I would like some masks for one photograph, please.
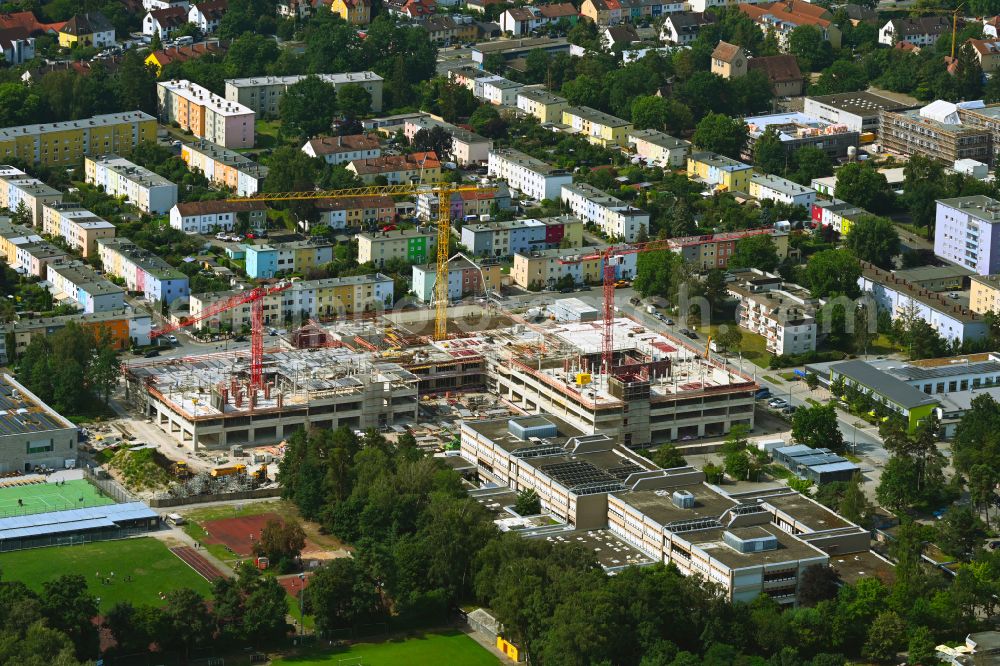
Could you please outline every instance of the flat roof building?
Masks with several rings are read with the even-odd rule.
[[[563,203],[569,207],[573,214],[585,222],[597,226],[605,236],[633,243],[642,231],[648,233],[650,228],[650,214],[602,191],[586,182],[563,184],[560,197]]]
[[[201,172],[213,184],[227,187],[242,197],[249,197],[261,191],[263,181],[267,176],[268,168],[257,163],[239,153],[210,142],[202,141],[195,143],[181,145],[181,157],[190,169]]]
[[[556,201],[560,198],[561,188],[573,181],[572,173],[565,169],[553,166],[515,149],[495,149],[490,151],[488,158],[488,173],[490,177],[505,180],[511,188],[539,201],[546,199]]]
[[[289,76],[265,76],[225,79],[225,99],[246,107],[263,116],[274,117],[278,115],[280,100],[289,87],[304,79],[306,75],[293,75]],[[377,112],[382,110],[383,78],[372,71],[361,71],[330,74],[315,74],[319,79],[333,86],[335,90],[346,85],[357,85],[367,91],[371,97],[371,110]]]
[[[114,152],[126,153],[144,141],[156,141],[157,119],[141,110],[121,113],[105,114],[76,120],[11,127],[0,129],[0,160],[20,159],[28,163],[40,163],[53,166],[74,166],[86,155]]]
[[[158,112],[163,123],[177,123],[182,129],[191,131],[194,136],[220,145],[226,148],[249,148],[254,146],[255,126],[255,111],[237,102],[229,101],[190,81],[184,80],[171,80],[157,82]]]
[[[41,465],[62,470],[68,460],[76,464],[78,428],[32,393],[9,374],[3,374],[0,384],[0,473],[27,472]]]
[[[745,118],[749,131],[748,140],[743,149],[742,158],[752,160],[755,143],[766,130],[774,129],[787,153],[792,154],[801,147],[808,146],[822,149],[830,158],[839,158],[847,156],[849,148],[858,148],[861,131],[850,129],[847,125],[840,123],[831,123],[803,112],[792,112]]]
[[[805,113],[832,124],[840,124],[855,132],[878,132],[881,114],[883,110],[893,112],[912,108],[903,102],[871,92],[859,91],[806,97],[804,109]]]
[[[124,290],[97,273],[81,261],[53,263],[48,265],[46,279],[51,285],[56,295],[67,299],[86,313],[117,311],[124,308]]]
[[[936,200],[936,211],[934,252],[936,256],[967,268],[980,275],[1000,274],[1000,202],[985,195],[974,195],[963,197]]]
[[[123,196],[140,210],[144,212],[158,215],[165,214],[177,203],[177,186],[173,183],[152,171],[114,154],[107,154],[95,157],[89,156],[84,160],[86,182],[101,188],[109,195],[115,197]]]

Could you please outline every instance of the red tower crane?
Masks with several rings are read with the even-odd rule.
[[[669,240],[655,240],[648,242],[623,246],[606,248],[599,253],[585,258],[600,258],[602,269],[603,295],[603,327],[601,364],[604,373],[610,376],[613,360],[613,339],[614,297],[616,285],[615,265],[611,263],[611,257],[654,251],[669,250]]]
[[[251,348],[250,385],[254,388],[262,388],[263,352],[263,301],[264,297],[289,289],[293,283],[282,282],[271,286],[260,286],[244,291],[214,305],[204,311],[197,317],[184,319],[179,323],[166,326],[150,333],[150,337],[154,339],[205,320],[227,310],[249,303],[251,307]]]

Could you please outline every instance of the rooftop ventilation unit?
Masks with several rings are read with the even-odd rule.
[[[684,509],[691,509],[694,507],[695,501],[694,495],[690,491],[682,490],[673,491],[671,498],[674,505],[679,508]]]

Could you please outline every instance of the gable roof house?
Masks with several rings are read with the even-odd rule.
[[[630,25],[624,24],[615,26],[606,26],[600,30],[600,39],[603,46],[607,51],[613,51],[623,49],[640,40],[636,30]]]
[[[107,18],[99,12],[91,12],[84,14],[76,14],[59,29],[59,45],[64,48],[69,48],[76,44],[101,48],[115,44],[115,28]]]
[[[4,60],[9,65],[20,65],[35,58],[35,40],[26,28],[16,27],[0,30],[0,49],[2,49]]]
[[[188,21],[198,27],[202,34],[210,34],[216,30],[228,9],[228,0],[210,0],[210,1],[199,3],[191,6],[188,16]]]
[[[738,78],[746,75],[748,58],[745,50],[740,46],[720,41],[711,54],[711,72],[727,79]]]
[[[696,39],[702,27],[716,23],[715,16],[709,13],[685,12],[670,13],[664,22],[660,36],[661,41],[671,44],[682,45],[688,45]]]
[[[840,48],[842,32],[832,21],[832,14],[824,7],[800,0],[782,0],[770,4],[764,3],[756,5],[741,3],[738,8],[760,27],[765,34],[773,30],[784,49],[788,36],[795,28],[807,25],[813,25],[820,29],[823,39],[829,42],[835,49]]]
[[[952,33],[952,18],[944,16],[923,16],[925,17],[897,18],[887,21],[879,31],[879,43],[888,46],[892,46],[898,42],[904,41],[917,46],[926,46],[935,44],[940,37]],[[963,28],[964,22],[960,17],[958,24],[959,29]]]
[[[188,10],[182,7],[169,7],[169,8],[153,10],[147,13],[143,20],[143,35],[150,35],[159,34],[161,40],[167,39],[171,33],[179,29],[188,22]]]
[[[804,83],[804,77],[800,70],[796,58],[791,55],[779,55],[751,58],[748,62],[748,71],[761,71],[766,75],[772,86],[772,90],[776,96],[781,97],[798,96],[802,94]]]

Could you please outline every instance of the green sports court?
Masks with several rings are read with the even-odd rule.
[[[46,481],[39,483],[27,483],[27,479],[15,478],[0,480],[0,518],[113,504],[112,499],[100,493],[98,489],[86,480],[71,480],[58,484]]]

